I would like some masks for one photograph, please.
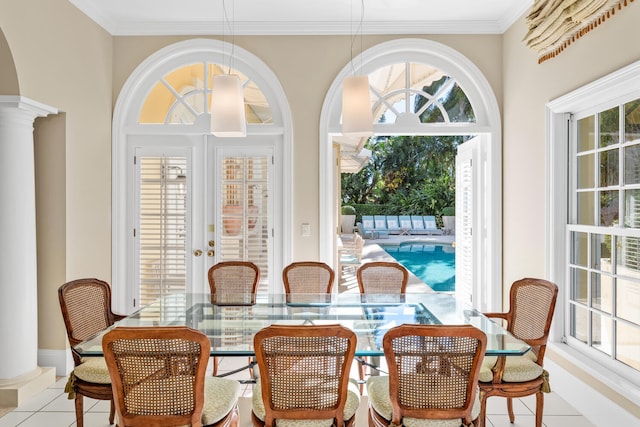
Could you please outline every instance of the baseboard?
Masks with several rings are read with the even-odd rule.
[[[597,426],[608,427],[616,425],[640,425],[640,407],[612,388],[601,382],[597,377],[592,375],[593,370],[586,371],[580,368],[583,362],[577,359],[563,344],[553,344],[548,350],[545,360],[545,367],[549,372],[552,391],[556,393],[582,414],[592,423]],[[580,377],[586,378],[584,382]]]
[[[71,353],[69,349],[63,350],[39,349],[38,352],[38,365],[41,366],[55,367],[56,376],[61,377],[67,376],[73,369],[74,365]]]

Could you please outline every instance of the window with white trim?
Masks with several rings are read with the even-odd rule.
[[[566,334],[569,345],[604,363],[614,370],[640,378],[640,98],[621,98],[573,112],[570,124],[569,165],[569,212],[567,230],[568,258],[566,268],[567,285]]]

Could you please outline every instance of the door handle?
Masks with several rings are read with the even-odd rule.
[[[201,251],[203,250],[198,249],[196,250],[194,250],[193,255],[197,257],[201,256],[203,252]]]

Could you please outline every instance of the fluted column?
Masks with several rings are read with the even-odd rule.
[[[39,374],[37,363],[38,347],[37,287],[35,177],[33,125],[35,118],[57,113],[55,109],[20,96],[0,96],[0,388],[24,381]]]

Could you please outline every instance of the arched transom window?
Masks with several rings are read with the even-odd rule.
[[[388,123],[414,125],[420,123],[476,123],[474,111],[467,96],[455,79],[438,69],[423,63],[405,62],[384,66],[368,74],[372,96],[372,107],[375,123]]]
[[[182,66],[164,75],[155,83],[145,99],[139,114],[138,124],[177,124],[186,125],[193,124],[204,114],[208,115],[210,110],[213,76],[226,73],[238,75],[242,83],[245,100],[246,123],[255,124],[271,124],[273,120],[272,112],[265,95],[254,81],[241,72],[215,63],[202,62]]]

